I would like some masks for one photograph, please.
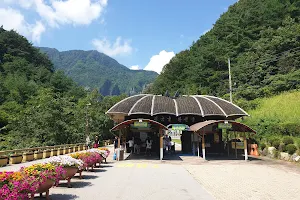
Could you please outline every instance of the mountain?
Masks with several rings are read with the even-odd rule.
[[[89,51],[75,50],[59,52],[57,49],[43,47],[39,47],[40,50],[45,53],[53,63],[56,70],[63,70],[66,75],[70,77],[79,84],[85,87],[92,88],[96,88],[100,91],[102,95],[117,95],[124,93],[131,95],[141,92],[146,86],[154,81],[158,74],[156,72],[140,70],[131,70],[120,64],[112,58],[104,54],[97,51]]]
[[[210,31],[203,35],[187,49],[179,53],[164,67],[162,72],[155,81],[151,88],[152,93],[161,94],[168,90],[172,95],[178,90],[183,94],[206,94],[219,96],[228,99],[229,93],[228,74],[228,57],[231,61],[231,66],[234,101],[247,101],[262,97],[266,97],[278,94],[284,91],[300,88],[300,62],[299,58],[300,52],[300,0],[240,0],[233,5],[229,7],[228,11],[222,14]]]

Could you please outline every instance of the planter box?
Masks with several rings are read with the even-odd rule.
[[[55,182],[51,180],[46,180],[46,182],[45,182],[39,186],[39,187],[35,193],[39,193],[40,195],[40,197],[42,197],[42,193],[44,193],[45,191],[46,195],[45,197],[46,199],[47,200],[51,199],[49,197],[49,192],[50,188],[54,185]],[[34,194],[31,194],[30,197],[30,199],[34,199]]]
[[[28,153],[24,153],[23,156],[23,161],[21,162],[26,162],[34,160],[34,153],[32,152]]]
[[[77,152],[78,150],[78,146],[74,146],[73,148],[73,152]]]
[[[72,153],[73,152],[73,148],[71,146],[69,149],[69,153]]]
[[[49,158],[51,154],[51,151],[49,150],[44,150],[43,153],[43,158]]]
[[[57,156],[57,149],[52,149],[51,152],[51,156]]]
[[[34,152],[34,159],[36,160],[44,158],[43,157],[43,152],[41,152],[37,151],[39,152]]]
[[[12,164],[17,164],[22,162],[23,156],[21,155],[12,155],[11,154],[9,163]]]
[[[69,181],[67,183],[68,187],[71,187],[71,178],[77,173],[78,169],[77,167],[64,167],[64,170],[66,170],[66,174],[59,180],[65,180]]]
[[[68,154],[69,153],[69,149],[68,148],[64,148],[63,150],[63,154]]]
[[[6,166],[8,163],[8,157],[6,156],[1,156],[0,159],[0,168],[2,166]]]
[[[57,155],[63,155],[64,153],[63,149],[61,148],[60,147],[57,151]]]

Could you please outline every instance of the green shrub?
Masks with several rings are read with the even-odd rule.
[[[271,144],[271,145],[277,149],[279,148],[280,144],[280,140],[278,139],[274,140],[273,140]]]
[[[299,149],[300,149],[300,138],[297,138],[295,141],[295,142]]]
[[[260,145],[260,149],[263,150],[266,148],[266,144],[265,143],[261,143]]]
[[[294,144],[288,144],[286,147],[287,152],[292,155],[296,152],[297,148]]]
[[[288,136],[285,137],[284,136],[282,140],[285,145],[294,144],[294,139],[292,137]]]

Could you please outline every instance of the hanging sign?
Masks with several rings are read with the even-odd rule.
[[[231,129],[232,128],[232,124],[230,123],[218,123],[218,128],[221,129]]]
[[[184,130],[188,130],[189,128],[187,125],[183,124],[172,124],[172,130],[179,130],[183,131]]]
[[[139,128],[147,128],[148,126],[148,122],[135,121],[133,125],[134,127]]]

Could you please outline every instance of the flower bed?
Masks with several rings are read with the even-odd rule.
[[[73,158],[82,160],[84,162],[84,166],[87,171],[89,167],[91,167],[93,171],[93,168],[95,165],[101,158],[100,154],[93,152],[89,152],[85,151],[87,152],[79,152],[72,154],[71,153],[71,157],[73,157]]]
[[[23,168],[16,172],[0,172],[0,200],[13,200],[28,199],[33,197],[35,193],[39,193],[46,192],[46,194],[49,194],[49,188],[51,188],[55,182],[57,182],[62,175],[66,174],[62,167],[57,167],[51,164],[36,164],[29,167]]]
[[[71,156],[67,155],[63,156],[56,156],[48,159],[47,162],[53,164],[51,165],[59,166],[63,167],[66,172],[66,174],[59,180],[67,180],[68,182],[68,187],[71,187],[71,179],[78,171],[82,170],[84,166],[84,162],[78,159],[72,158]],[[57,186],[59,183],[60,182],[57,182]],[[80,175],[81,177],[81,174]]]

